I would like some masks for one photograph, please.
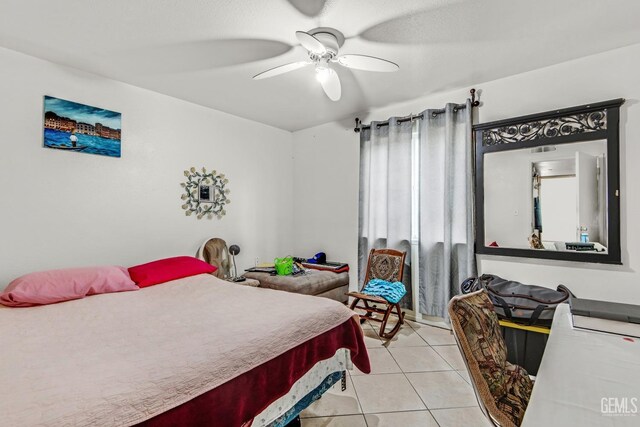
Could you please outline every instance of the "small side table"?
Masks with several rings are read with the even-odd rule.
[[[258,287],[260,284],[260,282],[258,280],[249,278],[246,278],[246,280],[238,282],[235,282],[231,280],[227,280],[231,283],[248,286],[254,287]]]

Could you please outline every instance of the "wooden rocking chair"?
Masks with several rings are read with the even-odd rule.
[[[377,322],[381,322],[379,336],[385,339],[392,339],[399,330],[404,322],[404,314],[401,310],[399,302],[394,304],[389,302],[381,297],[373,296],[357,292],[350,292],[347,294],[355,299],[350,306],[351,310],[360,309],[366,312],[363,317]],[[391,249],[372,249],[369,254],[364,283],[361,289],[372,279],[381,279],[387,281],[393,282],[397,281],[402,282],[406,252],[403,252]],[[386,332],[386,327],[390,314],[398,315],[398,321],[394,327],[388,332]],[[372,316],[373,313],[383,315],[382,319]],[[361,300],[364,305],[357,305]],[[384,307],[379,309],[378,304]]]

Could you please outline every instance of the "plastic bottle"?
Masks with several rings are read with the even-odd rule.
[[[580,242],[583,243],[587,243],[589,242],[589,238],[588,229],[585,225],[585,227],[580,227]]]

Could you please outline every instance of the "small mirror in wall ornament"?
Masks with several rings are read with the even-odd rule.
[[[617,264],[621,263],[620,235],[619,148],[619,109],[625,100],[618,99],[604,102],[542,113],[474,126],[476,148],[476,252],[482,254]]]
[[[231,202],[228,196],[231,191],[227,188],[228,180],[223,173],[219,174],[214,170],[208,173],[205,167],[198,170],[193,166],[189,170],[184,170],[184,175],[188,181],[180,183],[184,190],[181,199],[185,202],[182,206],[186,216],[194,216],[198,219],[206,218],[211,220],[214,216],[220,219],[226,214],[225,206]]]

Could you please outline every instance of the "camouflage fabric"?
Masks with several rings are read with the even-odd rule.
[[[507,361],[507,352],[493,304],[483,290],[455,301],[452,305],[452,310],[461,328],[469,348],[483,378],[487,385],[497,409],[515,425],[519,426],[524,415],[533,387],[533,383],[524,369]],[[491,405],[485,405],[491,414]],[[475,370],[470,365],[470,373]]]

